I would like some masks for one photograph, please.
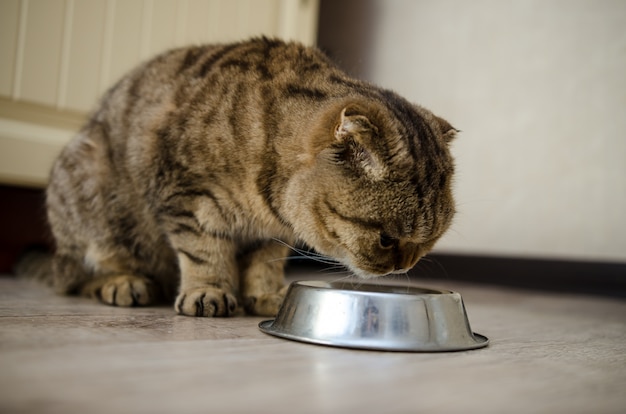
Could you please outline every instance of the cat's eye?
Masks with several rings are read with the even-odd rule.
[[[381,233],[379,243],[382,248],[388,249],[394,247],[397,243],[397,239],[392,237],[385,233]]]

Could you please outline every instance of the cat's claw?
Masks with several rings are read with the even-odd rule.
[[[230,316],[234,314],[237,308],[237,300],[233,295],[216,287],[208,286],[205,287],[190,289],[180,293],[176,299],[175,308],[176,312],[181,315],[210,317],[221,316]]]

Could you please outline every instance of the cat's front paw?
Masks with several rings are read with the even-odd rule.
[[[131,306],[142,306],[151,304],[156,301],[157,291],[153,282],[142,276],[130,275],[123,274],[121,275],[114,275],[97,278],[83,287],[82,294],[87,296],[96,297],[101,301],[109,305],[126,307]]]
[[[287,288],[287,286],[275,293],[265,293],[257,295],[253,295],[245,297],[245,309],[248,314],[260,316],[275,316],[282,305]]]
[[[219,288],[211,286],[207,286],[183,291],[177,297],[175,305],[175,309],[178,314],[190,316],[202,316],[206,317],[227,316],[233,315],[237,308],[237,300],[233,295]]]

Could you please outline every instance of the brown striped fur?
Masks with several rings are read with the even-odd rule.
[[[283,296],[283,265],[289,249],[277,239],[292,245],[297,239],[344,264],[359,276],[370,277],[407,271],[425,254],[449,226],[455,210],[450,186],[454,167],[447,143],[456,131],[444,120],[388,91],[348,77],[315,48],[263,38],[232,44],[191,47],[169,51],[136,68],[110,89],[77,137],[67,145],[53,167],[47,194],[48,213],[57,247],[53,263],[53,282],[59,292],[87,295],[118,306],[144,305],[176,294],[175,309],[179,314],[203,316],[230,315],[242,304],[248,313],[270,315],[277,312]]]

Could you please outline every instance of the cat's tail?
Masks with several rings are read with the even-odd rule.
[[[52,270],[53,254],[46,250],[38,248],[34,248],[25,251],[18,259],[13,268],[14,275],[21,278],[34,280],[48,284],[50,284],[52,280]]]

